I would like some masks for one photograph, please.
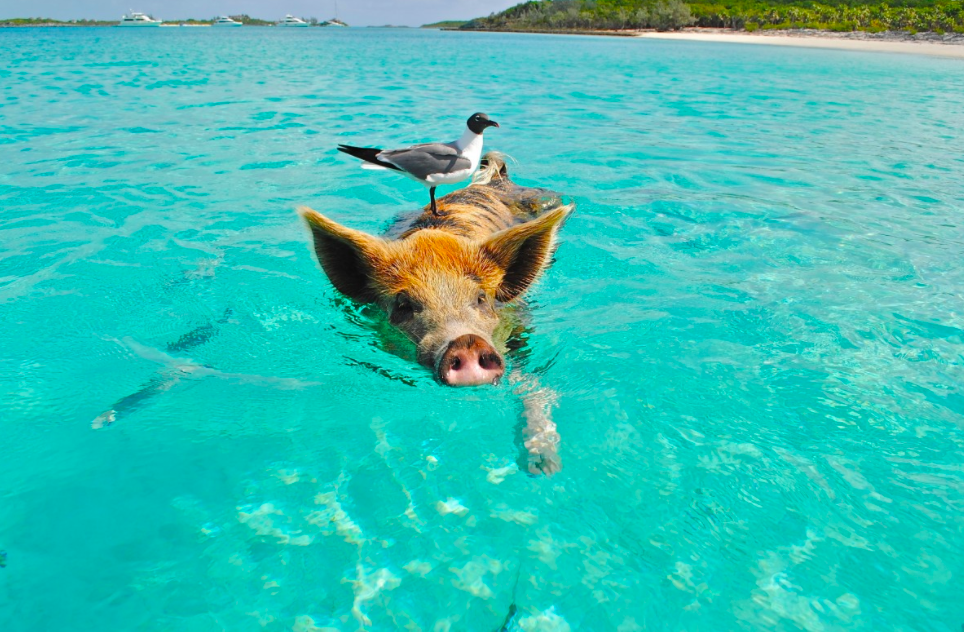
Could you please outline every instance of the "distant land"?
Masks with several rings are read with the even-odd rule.
[[[117,20],[112,21],[92,20],[79,20],[63,21],[50,18],[14,18],[4,19],[0,18],[0,27],[35,26],[57,26],[72,27],[95,26],[110,26],[118,24]]]
[[[0,27],[48,26],[65,27],[104,26],[114,26],[118,24],[119,20],[70,20],[66,21],[49,18],[34,17],[36,18],[0,18]],[[174,26],[182,24],[194,26],[211,26],[216,18],[204,19],[186,18],[188,19],[167,19],[162,21],[162,25]],[[275,26],[278,21],[253,18],[245,14],[228,16],[246,26]],[[301,18],[311,26],[320,27],[332,25],[349,26],[336,18],[326,21],[311,17]]]
[[[421,28],[443,28],[458,29],[464,25],[469,21],[465,20],[461,21],[455,20],[451,20],[447,21],[441,21],[423,25],[422,24]]]
[[[919,32],[964,34],[964,2],[959,0],[613,0],[530,0],[489,16],[471,20],[461,26],[461,30],[550,32],[605,32],[616,34],[621,31],[645,30],[672,31],[691,26],[730,29],[747,31],[805,29],[834,32],[862,31],[872,33],[901,32],[913,35]]]

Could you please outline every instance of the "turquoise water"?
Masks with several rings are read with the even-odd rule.
[[[959,630],[964,622],[964,271],[963,63],[953,60],[784,48],[592,38],[350,29],[295,31],[0,29],[0,540],[0,629],[7,631],[324,630],[498,630],[515,602],[512,630]],[[549,480],[518,471],[521,404],[509,386],[457,390],[437,386],[421,368],[384,350],[371,318],[340,299],[318,269],[293,208],[306,203],[351,226],[377,232],[397,213],[426,203],[425,189],[405,179],[363,171],[333,149],[338,142],[400,144],[453,137],[476,109],[501,122],[486,144],[514,156],[517,181],[561,190],[578,202],[552,269],[531,294],[527,354],[513,360],[555,391],[564,471]]]

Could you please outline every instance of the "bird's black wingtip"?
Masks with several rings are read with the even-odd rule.
[[[357,147],[346,145],[339,145],[338,150],[349,155],[370,163],[389,169],[396,170],[401,170],[396,166],[387,162],[383,162],[378,159],[378,155],[382,152],[382,149],[370,147]]]

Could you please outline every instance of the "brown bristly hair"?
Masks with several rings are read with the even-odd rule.
[[[315,250],[319,262],[338,291],[359,302],[373,302],[381,297],[423,284],[432,284],[433,278],[418,278],[436,271],[458,271],[478,278],[483,288],[494,293],[498,301],[509,302],[521,295],[541,274],[549,264],[555,247],[558,229],[573,209],[572,205],[556,208],[534,220],[512,226],[510,210],[490,193],[480,189],[477,193],[486,204],[477,207],[467,203],[455,205],[445,211],[455,219],[462,219],[454,225],[410,231],[397,240],[387,240],[345,227],[306,207],[298,208],[313,234]],[[505,219],[507,226],[498,231],[495,226],[484,229],[471,221],[479,216],[482,207],[482,217]],[[477,227],[479,231],[451,229]]]

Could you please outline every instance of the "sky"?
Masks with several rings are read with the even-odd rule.
[[[131,10],[152,14],[156,18],[168,20],[194,18],[209,18],[220,14],[235,15],[245,13],[253,17],[269,20],[279,20],[286,14],[323,19],[337,17],[353,26],[401,25],[416,26],[442,20],[463,20],[487,15],[517,4],[520,0],[193,0],[0,0],[0,18],[25,17],[44,17],[64,20],[85,18],[115,20]]]

